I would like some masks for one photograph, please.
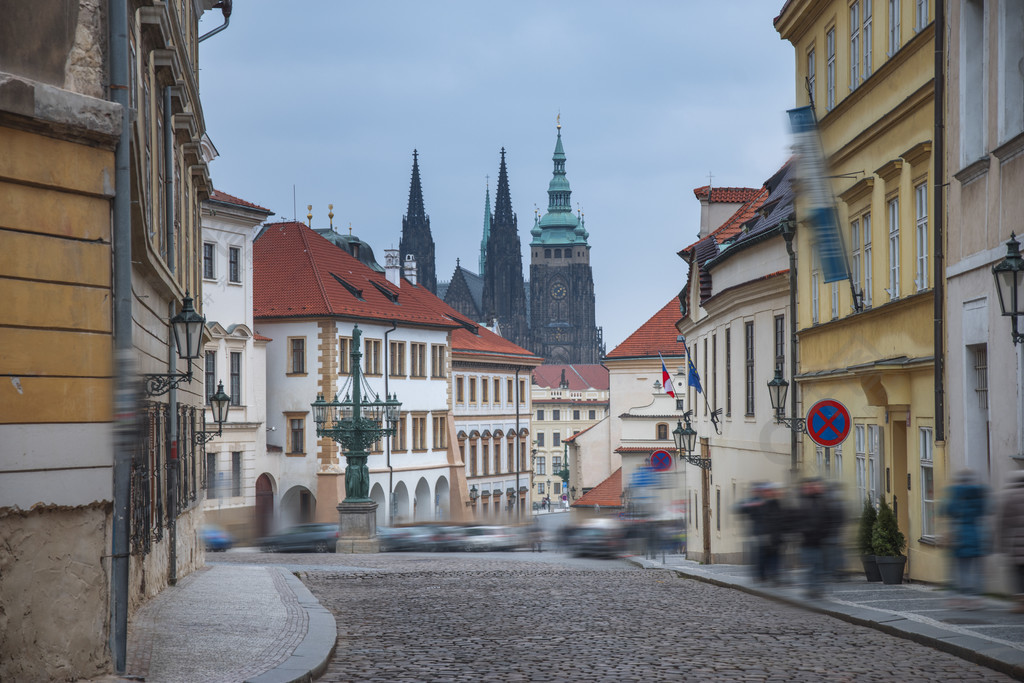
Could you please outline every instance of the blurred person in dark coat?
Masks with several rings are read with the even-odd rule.
[[[825,563],[826,546],[834,541],[834,537],[839,533],[840,521],[836,515],[836,509],[827,495],[824,482],[817,477],[804,480],[801,484],[800,493],[800,503],[796,525],[801,534],[801,552],[807,572],[807,595],[811,598],[819,598],[822,593],[822,584],[827,571]]]
[[[981,593],[982,582],[981,560],[988,552],[987,536],[984,523],[989,510],[987,488],[978,482],[976,475],[970,470],[962,470],[956,474],[953,485],[949,489],[943,512],[950,520],[950,550],[953,562],[953,588],[964,599],[960,606],[971,607],[976,605],[975,601]]]
[[[1013,566],[1017,592],[1017,604],[1012,611],[1016,613],[1024,613],[1024,470],[1018,470],[1010,473],[1007,483],[1000,497],[996,526],[997,537],[1000,550],[1007,555]]]

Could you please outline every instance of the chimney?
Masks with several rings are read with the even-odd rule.
[[[416,285],[417,283],[417,266],[415,258],[413,254],[407,254],[404,266],[404,276],[411,284]]]
[[[398,248],[384,249],[385,261],[385,272],[386,278],[391,284],[401,287],[401,280],[400,257]]]

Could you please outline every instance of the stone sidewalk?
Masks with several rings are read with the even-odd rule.
[[[1014,614],[1010,601],[991,597],[981,598],[971,610],[955,606],[952,593],[939,586],[920,584],[887,585],[865,581],[863,576],[851,575],[844,580],[825,583],[823,597],[816,599],[806,597],[798,570],[785,574],[781,586],[763,584],[753,580],[751,567],[740,565],[703,565],[679,555],[659,555],[652,559],[635,556],[628,558],[633,563],[646,568],[669,569],[682,576],[746,592],[872,628],[925,645],[1024,680],[1024,614]]]
[[[281,567],[234,565],[206,566],[165,590],[138,610],[129,624],[126,676],[106,680],[123,681],[141,680],[172,683],[252,681],[258,683],[286,683],[312,680],[324,670],[333,652],[336,639],[336,625],[333,615],[323,608],[296,576]]]

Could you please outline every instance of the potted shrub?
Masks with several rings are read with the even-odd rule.
[[[899,530],[897,521],[891,508],[883,498],[881,502],[872,532],[872,549],[884,584],[900,584],[902,581],[906,558],[902,553],[906,546],[906,540],[904,534]]]
[[[872,582],[877,582],[882,580],[874,554],[872,539],[874,525],[877,518],[877,513],[869,498],[866,498],[859,523],[856,541],[867,581]]]

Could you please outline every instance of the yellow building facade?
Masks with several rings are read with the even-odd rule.
[[[174,0],[166,3],[44,0],[32,3],[0,2],[0,275],[0,369],[0,546],[0,603],[3,607],[0,680],[79,680],[124,670],[126,616],[146,599],[203,564],[203,549],[198,537],[203,493],[199,453],[192,431],[202,429],[204,399],[201,380],[146,397],[143,376],[188,371],[173,351],[169,322],[190,292],[201,314],[199,202],[210,192],[209,174],[200,150],[205,132],[198,92],[198,20],[212,1]],[[176,470],[179,488],[167,484],[170,470]]]
[[[934,239],[935,180],[933,176],[935,3],[916,0],[796,0],[785,3],[775,27],[795,47],[797,106],[814,104],[820,137],[851,274],[851,280],[825,284],[804,196],[797,195],[799,397],[802,415],[818,400],[829,398],[842,402],[851,412],[852,428],[846,441],[834,449],[821,449],[803,435],[801,468],[804,475],[822,475],[841,483],[849,514],[858,515],[865,499],[886,500],[896,511],[900,528],[908,540],[906,575],[914,580],[937,581],[944,577],[944,558],[937,545],[937,497],[947,472],[942,425],[936,425]]]

